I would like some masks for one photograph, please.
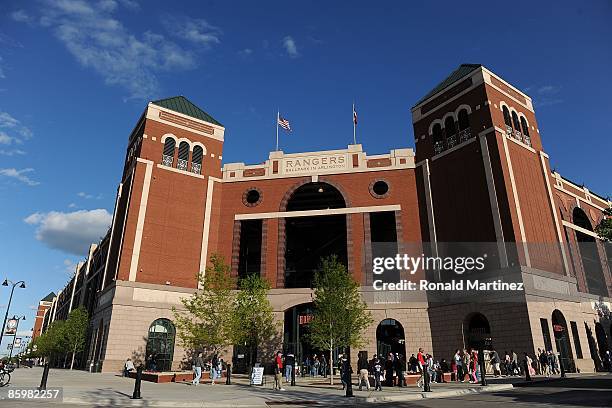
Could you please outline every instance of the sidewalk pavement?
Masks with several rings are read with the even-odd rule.
[[[214,385],[204,384],[194,386],[189,383],[168,383],[158,384],[147,382],[142,382],[141,392],[142,400],[131,400],[135,380],[108,373],[101,374],[74,370],[51,369],[49,374],[47,388],[63,387],[63,403],[101,407],[116,406],[139,407],[232,407],[242,408],[259,407],[266,408],[270,405],[289,404],[311,405],[316,404],[325,406],[336,405],[368,405],[375,402],[408,401],[421,400],[425,398],[441,398],[506,390],[511,389],[525,380],[520,377],[491,379],[487,387],[466,383],[432,384],[432,391],[426,394],[413,385],[404,388],[394,387],[383,387],[383,392],[360,391],[354,386],[354,398],[346,398],[340,384],[332,386],[324,378],[296,378],[296,386],[292,387],[284,383],[285,391],[276,391],[272,389],[272,376],[266,376],[265,386],[248,386],[248,380],[243,376],[233,376],[232,385],[218,384]],[[38,387],[42,374],[42,368],[36,367],[31,369],[23,368],[15,370],[12,374],[11,384],[0,389],[0,405],[5,404],[9,388]],[[545,377],[536,377],[533,381],[547,381]],[[39,401],[46,405],[50,401]]]

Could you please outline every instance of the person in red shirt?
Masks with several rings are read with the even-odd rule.
[[[283,366],[282,353],[278,350],[275,360],[275,380],[274,389],[284,391],[282,387],[282,380]]]
[[[417,381],[417,383],[416,383],[418,387],[422,387],[424,379],[424,372],[426,368],[426,362],[423,348],[419,348],[419,350],[417,356],[417,366],[421,376],[420,377]]]

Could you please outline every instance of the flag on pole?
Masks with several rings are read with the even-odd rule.
[[[282,117],[278,116],[277,121],[279,122],[277,122],[279,126],[288,131],[291,132],[291,129],[290,122],[286,119]]]
[[[354,125],[357,125],[357,113],[355,109],[355,105],[353,103],[353,119]]]

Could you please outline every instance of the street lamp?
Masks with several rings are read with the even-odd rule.
[[[14,283],[11,281],[7,279],[6,278],[2,284],[2,286],[7,286],[12,285],[11,293],[9,299],[9,301],[7,305],[7,308],[2,327],[2,329],[0,332],[0,343],[1,345],[2,341],[4,334],[5,327],[12,299],[14,290],[17,285],[19,285],[19,288],[26,288],[25,282],[23,280]]]
[[[17,321],[17,324],[15,329],[15,333],[11,347],[9,355],[9,361],[10,361],[14,347],[15,342],[18,334],[18,330],[19,322],[22,320],[26,320],[26,319],[25,315],[21,316],[14,316],[13,319]]]

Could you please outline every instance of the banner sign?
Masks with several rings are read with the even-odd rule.
[[[9,319],[6,324],[5,335],[15,335],[17,330],[18,322],[16,319]]]
[[[16,338],[14,342],[14,346],[15,348],[19,348],[21,345],[21,343],[22,339],[20,338]]]

